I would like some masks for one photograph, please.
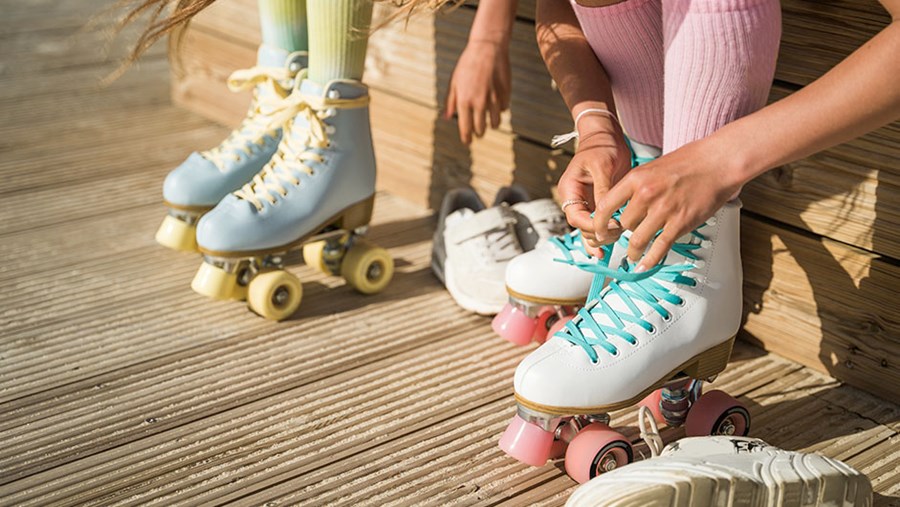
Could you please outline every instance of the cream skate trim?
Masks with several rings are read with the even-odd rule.
[[[181,205],[172,203],[164,199],[163,203],[167,208],[178,210],[192,212],[206,212],[211,210],[215,206],[201,206]]]
[[[704,380],[717,374],[724,370],[730,357],[734,342],[736,336],[732,336],[730,339],[695,356],[659,379],[659,380],[632,398],[612,404],[589,407],[564,407],[544,405],[532,402],[515,393],[516,402],[524,407],[544,414],[564,416],[606,413],[635,405],[652,392],[662,387],[682,372],[688,377],[696,379]]]
[[[322,229],[330,225],[334,225],[341,229],[349,231],[368,224],[371,218],[375,195],[369,197],[351,205],[333,216],[311,232],[287,244],[260,250],[236,251],[219,251],[206,249],[202,247],[197,248],[201,253],[217,257],[254,257],[277,253],[283,253],[300,247],[313,237],[320,233]]]
[[[507,293],[513,298],[524,302],[548,305],[563,306],[583,306],[585,302],[585,298],[565,299],[558,299],[544,298],[526,295],[515,291],[507,286]]]

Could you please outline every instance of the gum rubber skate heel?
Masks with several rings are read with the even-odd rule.
[[[347,230],[351,230],[366,226],[370,223],[373,212],[374,204],[374,196],[351,206],[341,213],[339,217],[334,224],[338,227]]]
[[[393,259],[386,250],[371,244],[363,238],[372,213],[374,196],[351,206],[328,221],[328,225],[313,234],[284,246],[257,252],[205,252],[203,262],[191,284],[194,291],[213,299],[246,299],[249,308],[260,316],[272,320],[283,320],[295,312],[302,301],[302,286],[298,278],[285,270],[289,253],[302,248],[302,256],[308,265],[326,274],[342,276],[351,287],[363,294],[374,294],[382,291],[392,279],[394,268]]]
[[[683,373],[688,377],[700,379],[707,379],[715,376],[722,372],[726,368],[731,355],[735,339],[735,335],[728,339],[728,340],[705,351],[695,357],[689,365],[682,369]]]

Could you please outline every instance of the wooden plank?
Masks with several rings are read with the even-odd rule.
[[[47,74],[39,54],[22,82],[3,87],[4,115],[0,124],[4,207],[0,281],[0,472],[0,505],[129,505],[199,503],[354,505],[412,504],[561,505],[575,486],[556,466],[528,468],[504,456],[495,444],[513,410],[510,380],[516,364],[527,352],[495,337],[486,319],[460,311],[429,271],[431,224],[427,210],[385,193],[378,194],[371,237],[397,259],[396,279],[384,293],[370,298],[353,293],[343,281],[301,266],[289,268],[304,280],[305,301],[295,318],[275,324],[250,315],[242,303],[207,301],[186,287],[199,259],[157,247],[151,236],[164,210],[158,202],[159,185],[170,164],[193,144],[214,140],[226,131],[166,107],[159,94],[168,84],[160,72],[127,75],[104,95],[85,86],[83,69],[64,67]],[[729,367],[715,383],[750,405],[756,431],[777,445],[812,449],[847,460],[871,475],[878,495],[897,495],[897,436],[900,406],[866,395],[792,362],[738,344]],[[486,193],[507,181],[509,165],[519,162],[495,154],[515,152],[536,175],[550,158],[547,148],[500,131],[469,152],[449,143],[453,124],[435,121],[436,110],[425,103],[409,110],[407,98],[375,89],[373,117],[397,125],[397,133],[377,139],[380,164],[411,165],[410,178],[469,175]],[[48,0],[25,3],[1,0],[3,35],[12,21],[43,26],[35,11]],[[93,2],[49,3],[63,24]],[[631,439],[638,439],[634,410],[614,413],[614,421]],[[53,44],[67,32],[58,26],[45,34]],[[680,438],[682,430],[664,429],[665,439]],[[427,143],[419,142],[416,131],[432,133]],[[44,64],[56,65],[55,55],[46,54]],[[30,109],[36,119],[22,129]],[[807,425],[812,416],[828,424]]]
[[[773,352],[824,372],[887,399],[900,399],[900,367],[895,360],[900,351],[900,305],[894,296],[900,269],[894,262],[887,262],[872,254],[826,239],[790,231],[745,215],[742,221],[742,255],[744,263],[744,338]]]
[[[768,172],[745,186],[742,195],[746,209],[775,220],[893,258],[900,258],[900,230],[893,224],[900,224],[900,128],[900,123],[894,123],[855,140]],[[773,99],[785,97],[789,91],[776,86],[771,94]]]

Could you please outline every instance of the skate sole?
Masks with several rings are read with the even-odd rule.
[[[701,459],[667,462],[656,462],[652,459],[609,474],[600,475],[575,492],[566,503],[566,507],[583,507],[601,505],[624,507],[642,507],[650,505],[664,505],[674,507],[765,507],[779,505],[802,505],[806,507],[843,506],[863,507],[872,505],[871,485],[865,477],[839,461],[813,454],[790,453],[777,455],[755,464],[757,470],[735,472],[734,464],[725,464],[711,463]]]
[[[194,213],[198,213],[202,214],[212,210],[215,206],[197,206],[183,205],[175,204],[165,200],[163,200],[163,204],[167,207],[171,209],[188,212]]]
[[[342,231],[350,231],[368,225],[371,219],[375,196],[373,195],[348,207],[332,216],[321,226],[293,241],[286,244],[259,250],[235,251],[219,251],[206,249],[202,247],[198,248],[199,252],[208,256],[226,258],[242,258],[259,257],[271,254],[283,253],[297,249],[319,236],[326,227],[333,226]]]
[[[612,411],[633,406],[657,389],[661,388],[673,380],[684,377],[703,380],[714,376],[724,370],[732,352],[735,336],[695,356],[670,372],[656,382],[633,397],[613,404],[588,407],[578,407],[550,406],[532,402],[516,393],[515,398],[518,404],[528,409],[544,414],[556,416],[584,415],[608,413]]]
[[[507,286],[507,291],[511,298],[521,302],[532,303],[538,305],[563,306],[583,306],[585,302],[586,294],[585,297],[570,299],[563,299],[543,298],[535,296],[526,295],[515,291]]]

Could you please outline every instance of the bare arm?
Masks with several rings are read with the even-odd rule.
[[[478,137],[484,136],[487,126],[487,116],[493,129],[500,125],[500,113],[509,107],[511,91],[511,75],[509,59],[509,46],[518,0],[482,0],[478,6],[467,44],[456,65],[449,85],[445,115],[447,119],[457,114],[460,139],[467,144],[471,142],[473,134]]]
[[[539,0],[537,4],[536,23],[536,36],[543,59],[574,119],[584,110],[590,108],[605,109],[615,114],[615,106],[608,76],[591,48],[569,3],[561,0]],[[594,230],[597,226],[591,217],[595,204],[630,167],[630,155],[621,129],[614,119],[604,115],[586,115],[581,118],[576,126],[579,133],[579,142],[576,154],[560,179],[558,189],[562,200],[583,201],[588,205],[576,204],[564,208],[569,223],[582,231],[592,253],[600,255]]]
[[[883,4],[892,16],[892,23],[819,79],[795,93],[715,132],[711,141],[734,147],[738,166],[736,170],[742,184],[775,167],[799,159],[861,135],[900,118],[900,5],[900,0],[882,0]]]
[[[629,257],[637,261],[648,240],[635,241],[635,236],[652,239],[654,231],[663,230],[641,261],[638,269],[651,267],[663,259],[674,241],[707,219],[747,182],[772,168],[798,159],[856,137],[900,117],[900,87],[897,82],[900,69],[900,0],[882,0],[893,20],[887,27],[823,76],[796,93],[726,126],[707,137],[689,144],[631,172],[607,194],[595,215],[601,219],[609,216],[625,202],[647,212],[639,224],[635,226],[629,248]]]

